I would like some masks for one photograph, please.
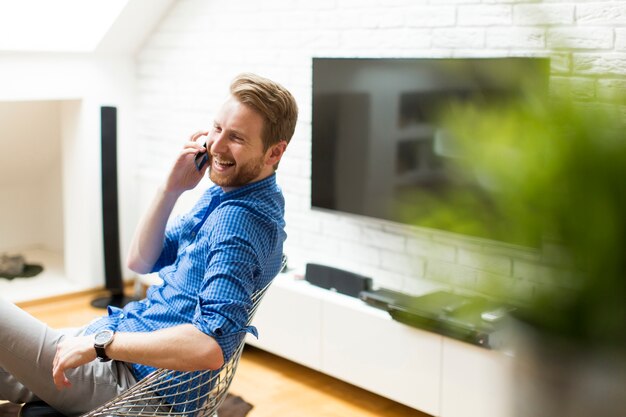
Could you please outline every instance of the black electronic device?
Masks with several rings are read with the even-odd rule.
[[[388,310],[393,319],[408,325],[437,333],[487,348],[492,348],[497,343],[494,335],[499,335],[500,324],[509,310],[498,304],[483,297],[443,291],[434,292],[393,303],[388,304]]]
[[[464,156],[453,138],[446,129],[441,116],[456,105],[470,105],[477,108],[499,106],[528,97],[529,85],[543,93],[548,91],[550,59],[537,57],[460,58],[325,58],[313,58],[312,72],[311,205],[314,209],[324,209],[461,233],[511,242],[511,234],[491,227],[493,207],[485,188],[486,182],[474,172],[459,171],[457,161]],[[480,210],[470,221],[486,226],[468,229],[467,222],[449,222],[449,216],[436,216],[442,210],[458,212],[458,219]],[[531,244],[531,242],[512,242],[520,244]]]
[[[310,263],[306,264],[305,280],[314,285],[349,296],[358,297],[361,292],[371,290],[372,286],[372,279],[355,273],[320,264]]]
[[[105,277],[105,287],[111,295],[95,299],[91,303],[94,307],[105,308],[109,305],[121,307],[133,299],[124,295],[124,286],[122,275],[119,234],[117,158],[117,107],[102,106],[100,110],[101,130],[101,176],[102,198],[102,217]]]
[[[204,165],[207,163],[208,159],[208,151],[206,141],[203,145],[206,151],[204,152],[200,152],[196,155],[194,160],[196,167],[198,171],[201,171]]]
[[[384,288],[378,288],[380,289],[362,291],[359,295],[359,298],[371,306],[385,310],[388,310],[390,305],[409,305],[414,302],[417,297],[400,292]]]

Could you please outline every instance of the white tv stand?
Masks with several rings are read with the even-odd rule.
[[[268,291],[254,319],[254,324],[259,330],[259,340],[248,334],[249,344],[391,399],[434,416],[449,417],[506,417],[511,414],[509,380],[512,359],[507,355],[402,324],[392,319],[386,311],[372,307],[358,299],[329,291],[312,285],[291,273],[285,273],[278,276]]]

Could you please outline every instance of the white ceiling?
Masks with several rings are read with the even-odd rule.
[[[16,1],[3,0],[0,3],[0,50],[9,51],[68,52],[91,52],[95,49],[128,2],[128,0],[23,0]]]
[[[175,0],[0,0],[0,52],[51,52],[90,53],[102,49],[108,52],[134,53]]]

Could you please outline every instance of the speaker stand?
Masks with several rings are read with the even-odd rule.
[[[91,301],[91,306],[98,308],[106,309],[109,305],[120,308],[133,301],[137,301],[138,298],[131,296],[127,296],[123,294],[115,293],[111,293],[111,295],[97,298]]]

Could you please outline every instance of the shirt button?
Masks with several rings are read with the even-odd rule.
[[[197,236],[196,235],[196,232],[192,232],[191,235],[193,237]]]

